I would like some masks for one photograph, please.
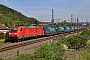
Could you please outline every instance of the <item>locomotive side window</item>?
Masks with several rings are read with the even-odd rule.
[[[22,31],[22,28],[19,30]]]
[[[10,28],[10,31],[17,31],[19,29],[17,28]]]

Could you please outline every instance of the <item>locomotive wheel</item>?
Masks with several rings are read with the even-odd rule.
[[[14,39],[13,40],[12,38],[11,43],[14,43]]]
[[[18,42],[22,42],[22,40],[21,39],[17,39]]]
[[[34,38],[38,38],[36,35]]]

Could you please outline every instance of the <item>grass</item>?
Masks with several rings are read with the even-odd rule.
[[[73,60],[90,60],[90,46],[86,46],[86,47],[80,49],[76,51],[76,54],[70,59]]]

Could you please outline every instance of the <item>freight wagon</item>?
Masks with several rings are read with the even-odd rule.
[[[65,33],[69,33],[70,31],[70,26],[64,26],[64,31]]]
[[[57,30],[57,27],[55,26],[44,26],[44,34],[47,35],[51,35],[56,34]]]
[[[70,30],[70,32],[74,32],[75,29],[74,26],[69,26]]]
[[[64,27],[62,26],[57,26],[57,33],[64,33]]]

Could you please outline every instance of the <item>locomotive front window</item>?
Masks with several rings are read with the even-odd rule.
[[[10,28],[10,31],[17,31],[19,29],[17,28]]]

